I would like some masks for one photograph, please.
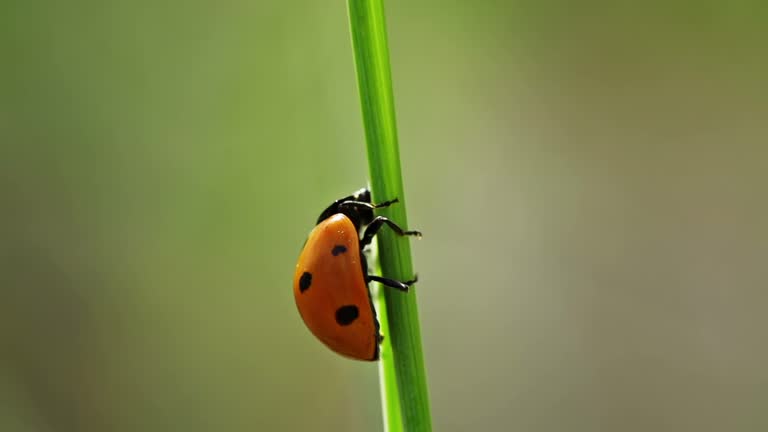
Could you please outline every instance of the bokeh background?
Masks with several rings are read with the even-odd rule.
[[[388,0],[387,10],[404,174],[411,225],[425,231],[424,241],[414,242],[415,264],[422,279],[418,291],[435,429],[442,431],[768,431],[768,240],[766,190],[768,182],[768,12],[762,2],[586,2]],[[3,1],[0,11],[0,431],[294,431],[380,431],[377,366],[338,358],[310,336],[295,309],[290,286],[297,254],[318,213],[330,200],[366,184],[367,169],[344,2],[180,1]]]

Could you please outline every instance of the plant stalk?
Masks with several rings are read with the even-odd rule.
[[[348,0],[349,19],[365,133],[371,181],[370,187],[374,203],[397,198],[399,203],[383,209],[378,213],[389,218],[402,227],[407,228],[406,203],[401,171],[383,0]],[[388,289],[381,289],[382,295],[376,296],[379,300],[383,295],[383,307],[379,307],[382,330],[385,336],[380,367],[385,428],[389,431],[431,431],[431,419],[426,376],[423,358],[417,303],[417,290],[413,286],[408,294]],[[390,230],[382,230],[378,240],[378,252],[382,275],[399,280],[410,280],[414,277],[409,238],[396,236]]]

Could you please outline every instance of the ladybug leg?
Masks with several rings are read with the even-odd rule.
[[[393,204],[400,201],[396,198],[394,199],[377,204],[373,204],[368,202],[349,200],[341,202],[338,206],[339,211],[342,211],[347,208],[359,211],[361,210],[366,211],[371,211],[375,209],[388,207]]]
[[[384,216],[378,216],[371,221],[366,228],[362,239],[360,243],[361,248],[362,248],[370,244],[373,238],[384,225],[385,224],[388,226],[400,236],[410,236],[421,237],[422,233],[419,231],[406,231]]]
[[[399,200],[398,198],[394,198],[394,199],[386,201],[383,202],[378,204],[374,204],[374,208],[383,208],[387,207],[391,205],[399,202]]]
[[[407,292],[409,289],[410,285],[414,284],[418,279],[416,275],[413,280],[403,282],[391,279],[373,275],[366,275],[367,282],[373,281],[380,283],[388,287],[400,290],[400,291]]]

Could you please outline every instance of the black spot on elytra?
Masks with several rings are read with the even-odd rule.
[[[347,252],[347,248],[343,245],[335,245],[332,250],[331,252],[333,256],[337,256],[343,253]]]
[[[345,305],[336,310],[335,317],[336,321],[339,325],[344,326],[349,325],[357,319],[359,315],[359,311],[357,306],[353,305]]]
[[[302,293],[306,291],[310,287],[312,280],[312,274],[308,272],[305,271],[300,278],[299,283],[300,292]]]

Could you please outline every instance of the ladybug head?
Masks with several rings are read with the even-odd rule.
[[[369,206],[341,205],[345,203],[358,203],[371,204],[371,196],[370,192],[367,188],[363,188],[349,196],[336,200],[323,211],[318,218],[317,223],[318,224],[335,214],[341,213],[347,216],[353,223],[359,232],[361,227],[368,224],[372,221],[374,216],[373,211]]]

